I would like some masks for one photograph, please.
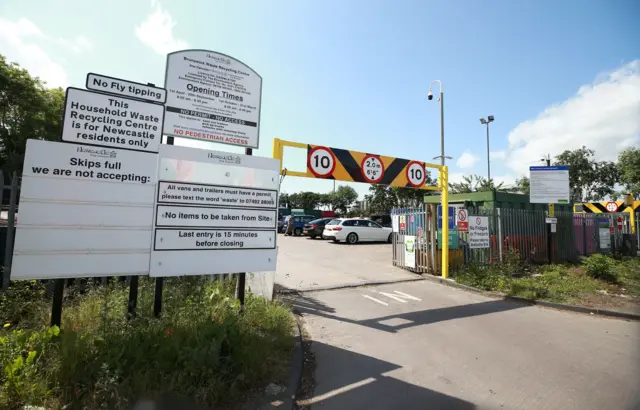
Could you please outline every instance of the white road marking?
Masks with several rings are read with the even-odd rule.
[[[358,388],[376,381],[376,379],[370,376],[369,378],[356,382],[346,386],[341,387],[326,393],[310,398],[311,399],[298,400],[296,404],[303,406],[308,406],[323,401],[339,394],[342,394],[354,389]]]
[[[378,303],[383,305],[388,306],[388,303],[386,303],[382,301],[368,295],[361,295],[364,297]]]
[[[421,301],[421,299],[411,295],[398,291],[394,291],[395,293],[400,295],[404,297],[412,300]]]
[[[407,301],[406,301],[400,297],[399,297],[395,295],[384,292],[377,292],[379,293],[390,298],[400,302],[403,303],[407,303]]]

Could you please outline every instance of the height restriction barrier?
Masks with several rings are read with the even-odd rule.
[[[293,142],[274,138],[273,143],[273,158],[280,160],[280,175],[285,176],[292,176],[386,185],[436,191],[442,191],[443,216],[443,237],[448,237],[448,167],[416,160],[411,160],[330,147]],[[284,146],[306,150],[306,172],[294,171],[283,168]],[[442,277],[448,277],[448,268],[449,250],[447,241],[443,241],[442,248]],[[437,186],[426,185],[427,168],[436,169],[438,173]]]

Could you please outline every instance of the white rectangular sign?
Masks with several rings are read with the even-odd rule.
[[[165,79],[165,87],[168,93],[166,104],[166,120],[164,126],[164,134],[174,136],[247,147],[258,148],[259,143],[260,110],[262,86],[262,78],[251,68],[238,60],[217,52],[202,50],[184,50],[168,54]]]
[[[490,240],[489,221],[489,217],[483,216],[471,216],[469,222],[469,237],[468,235],[469,247],[472,249],[477,249],[490,248]]]
[[[532,166],[530,169],[530,202],[535,203],[556,204],[554,203],[567,204],[570,202],[569,172],[568,166]]]
[[[221,208],[205,207],[193,207],[178,205],[158,205],[157,210],[156,227],[171,226],[200,227],[251,228],[275,229],[277,222],[277,210]]]
[[[149,152],[158,152],[158,148],[161,142],[164,114],[164,107],[161,105],[69,87],[66,94],[65,108],[63,119],[62,140],[69,142]]]
[[[122,79],[107,76],[93,73],[88,73],[86,81],[86,89],[121,95],[127,97],[139,99],[161,104],[165,103],[167,94],[165,89],[147,84],[143,84]]]
[[[277,204],[279,184],[279,160],[176,146],[162,145],[160,149],[158,163],[159,186],[156,195],[155,242],[151,253],[150,276],[205,275],[240,272],[272,272],[276,270],[277,250],[276,246]]]
[[[405,267],[415,268],[415,256],[416,236],[406,235],[404,238],[404,245],[405,249],[404,258]]]
[[[196,229],[161,228],[156,230],[155,235],[155,250],[231,250],[264,249],[275,249],[276,237],[276,233],[273,229],[269,231],[251,230]]]
[[[155,154],[39,140],[27,140],[20,199],[19,222],[17,227],[11,279],[45,279],[78,277],[143,275],[148,274],[151,244],[154,203],[156,191],[157,159]]]
[[[196,205],[211,205],[237,207],[262,208],[268,208],[272,209],[276,206],[277,200],[277,190],[252,189],[233,187],[180,183],[159,181],[158,199],[159,203],[189,204]]]
[[[546,217],[545,219],[545,223],[550,224],[556,224],[557,222],[557,218],[553,217]]]

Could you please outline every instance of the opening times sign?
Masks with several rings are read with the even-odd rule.
[[[165,134],[180,137],[254,148],[259,147],[259,131],[262,78],[251,68],[238,60],[217,52],[202,50],[186,50],[170,53],[167,57],[165,86],[167,90]]]

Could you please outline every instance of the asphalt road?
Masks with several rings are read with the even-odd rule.
[[[567,410],[640,409],[640,323],[571,313],[489,298],[430,282],[408,282],[381,286],[306,293],[289,297],[295,308],[303,314],[316,358],[315,390],[310,403],[313,410],[365,409],[369,410],[410,409],[558,409]]]
[[[415,279],[420,276],[392,266],[392,245],[387,243],[364,243],[351,245],[318,239],[311,239],[307,237],[295,237],[278,234],[278,256],[275,283],[282,287],[298,290],[311,290],[320,288],[337,287],[347,285],[362,284],[374,281],[390,281]]]

